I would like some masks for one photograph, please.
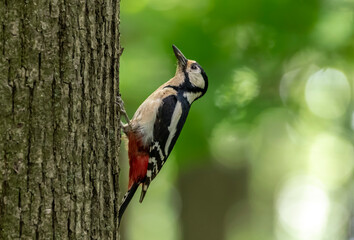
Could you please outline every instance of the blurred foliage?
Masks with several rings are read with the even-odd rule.
[[[353,91],[354,61],[354,0],[217,0],[131,0],[121,2],[121,32],[122,44],[125,49],[121,59],[121,92],[130,116],[149,94],[175,74],[176,61],[170,45],[177,45],[186,57],[199,62],[208,75],[210,88],[205,96],[193,104],[185,126],[169,160],[150,188],[143,204],[137,204],[137,196],[127,211],[124,239],[225,239],[229,240],[268,239],[340,240],[354,237],[354,229],[348,229],[350,219],[354,218],[354,183],[353,179],[354,157],[353,143],[354,117]],[[209,215],[201,212],[201,205]],[[127,171],[128,166],[122,165],[123,171]]]

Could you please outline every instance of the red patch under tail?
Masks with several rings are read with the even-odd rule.
[[[140,138],[134,133],[129,133],[128,139],[129,137],[128,152],[130,169],[129,172],[129,183],[128,188],[130,189],[134,182],[135,183],[140,183],[145,179],[147,170],[149,157],[148,151],[148,148],[143,146],[143,144]]]

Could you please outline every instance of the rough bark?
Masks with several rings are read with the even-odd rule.
[[[0,0],[0,239],[118,239],[118,223],[117,214],[119,189],[118,182],[118,156],[120,140],[117,109],[115,105],[115,98],[118,93],[119,58],[121,51],[119,43],[119,0]]]

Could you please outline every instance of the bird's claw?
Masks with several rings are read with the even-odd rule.
[[[127,124],[124,124],[121,120],[120,122],[120,126],[126,134],[129,130],[133,129],[132,128],[131,124],[127,113],[124,107],[124,103],[120,95],[118,95],[115,102],[117,105],[120,112],[124,117],[127,122]]]

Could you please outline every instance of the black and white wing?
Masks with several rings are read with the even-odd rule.
[[[141,193],[140,202],[142,202],[149,186],[151,182],[156,176],[161,169],[168,157],[174,146],[184,124],[188,114],[189,109],[189,105],[184,102],[179,101],[176,95],[170,95],[163,99],[160,107],[158,111],[154,126],[153,139],[150,146],[149,155],[149,159],[146,178],[143,184]]]

